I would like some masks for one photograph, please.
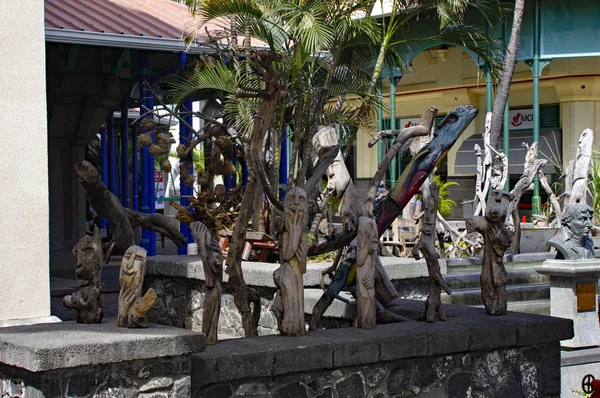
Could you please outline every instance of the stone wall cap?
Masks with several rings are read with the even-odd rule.
[[[203,351],[206,346],[204,334],[181,329],[153,324],[144,329],[116,328],[116,320],[110,319],[100,324],[81,324],[69,322],[10,327],[0,329],[0,363],[26,369],[33,372],[130,361],[144,359],[177,356]]]
[[[572,260],[559,260],[553,259],[544,261],[542,264],[533,268],[539,273],[550,276],[571,277],[583,277],[600,276],[600,260],[596,259]]]
[[[205,280],[202,262],[199,256],[169,255],[160,255],[147,258],[147,275],[158,277],[179,277],[188,279]],[[380,257],[382,264],[391,280],[397,280],[420,277],[428,277],[428,273],[426,263],[423,259],[418,261],[411,258],[387,257]],[[279,263],[270,263],[250,261],[243,261],[242,266],[246,283],[251,286],[256,286],[276,288],[273,279],[273,272],[279,267]],[[304,287],[320,287],[321,271],[331,266],[332,262],[308,262],[307,270],[303,277]],[[439,259],[442,274],[446,275],[446,261]],[[325,276],[323,281],[327,284],[331,283],[329,276]],[[223,278],[224,283],[228,281],[228,276],[225,272]]]
[[[214,346],[208,346],[205,352],[192,355],[192,364],[195,380],[199,385],[255,377],[273,377],[283,372],[280,366],[288,373],[327,369],[350,364],[364,364],[419,357],[433,357],[468,352],[482,352],[558,342],[573,337],[573,320],[539,315],[510,312],[505,316],[488,316],[483,308],[451,305],[444,305],[447,321],[430,323],[411,321],[378,326],[374,329],[343,328],[314,331],[300,337],[288,337],[277,335],[225,340]],[[412,319],[419,315],[423,301],[396,299],[393,304],[395,312]]]

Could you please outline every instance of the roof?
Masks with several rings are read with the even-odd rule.
[[[186,36],[185,32],[198,24],[199,20],[191,16],[186,5],[169,0],[45,0],[45,15],[46,41],[131,48],[182,51],[186,48],[183,38]],[[196,36],[195,43],[189,48],[190,52],[200,52],[199,44],[208,40],[203,28]],[[220,23],[209,23],[208,30],[222,29]]]

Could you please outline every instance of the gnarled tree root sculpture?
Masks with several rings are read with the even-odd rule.
[[[224,259],[217,240],[203,223],[197,221],[190,223],[190,229],[193,236],[198,245],[200,256],[202,260],[205,279],[205,293],[202,323],[202,331],[206,336],[207,340],[207,344],[216,344],[218,340],[218,323],[221,305],[222,290],[223,266]]]
[[[135,245],[133,228],[139,226],[159,233],[173,241],[178,246],[182,246],[185,242],[183,235],[174,224],[170,223],[168,218],[160,214],[145,214],[123,207],[116,196],[108,190],[102,181],[101,177],[93,165],[87,161],[83,161],[75,165],[75,171],[79,180],[86,190],[87,195],[93,208],[99,215],[107,218],[110,223],[114,245],[114,250],[119,253],[123,253],[131,246]]]
[[[506,277],[506,273],[503,262],[504,253],[510,246],[513,236],[505,224],[509,203],[513,198],[511,194],[503,191],[492,190],[487,203],[485,217],[476,217],[466,220],[467,233],[478,232],[483,235],[484,240],[482,272],[480,277],[481,285],[481,297],[488,315],[505,315],[507,310]]]
[[[87,235],[78,241],[72,251],[75,260],[76,266],[75,274],[76,280],[80,287],[78,291],[70,295],[65,296],[63,300],[63,305],[75,313],[77,322],[80,323],[101,323],[103,316],[103,312],[101,296],[101,286],[100,282],[102,265],[108,258],[112,249],[112,244],[107,250],[106,254],[103,253],[102,244],[99,228],[96,226],[94,229],[94,236]]]
[[[422,321],[433,322],[436,313],[441,321],[446,321],[445,315],[441,308],[441,290],[443,289],[447,294],[451,294],[451,290],[444,280],[441,274],[438,258],[438,254],[435,249],[437,208],[439,195],[439,187],[433,182],[432,178],[428,178],[427,182],[423,185],[421,190],[423,195],[424,205],[423,224],[419,241],[413,248],[413,254],[416,260],[420,259],[419,250],[423,253],[427,265],[429,277],[429,293],[418,320]]]

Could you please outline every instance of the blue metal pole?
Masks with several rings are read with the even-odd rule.
[[[151,156],[147,147],[140,147],[141,159],[141,212],[151,214],[154,206],[154,177],[153,156]],[[153,98],[145,86],[145,82],[149,82],[149,61],[148,56],[144,55],[141,58],[141,72],[139,85],[140,101],[140,114],[142,115],[153,109]],[[142,228],[142,237],[140,246],[147,250],[149,256],[155,255],[152,251],[152,240],[155,240],[155,233]],[[142,119],[154,117],[150,114],[143,117]],[[140,133],[147,133],[147,130],[141,130]]]
[[[102,182],[108,187],[108,155],[107,134],[107,130],[105,126],[103,126],[100,131],[101,141],[101,172]],[[108,220],[102,216],[100,219],[100,229],[107,229]]]
[[[181,104],[180,111],[185,114],[181,115],[183,119],[191,126],[193,122],[193,117],[191,113],[193,106],[193,98],[190,96]],[[193,242],[193,237],[188,227],[185,223],[180,223],[180,230],[184,236],[185,244],[181,247],[178,248],[178,254],[182,255],[187,254],[187,244]],[[180,179],[180,187],[181,205],[185,207],[189,206],[190,200],[184,196],[193,196],[193,185],[187,186],[184,184],[183,179]],[[182,123],[179,124],[180,130],[180,143],[184,145],[189,145],[192,140],[192,133],[190,129]],[[193,166],[193,152],[190,152],[184,160],[192,164],[190,171],[190,175],[194,173]]]
[[[116,141],[114,123],[114,116],[112,111],[110,111],[106,119],[108,148],[108,186],[110,191],[115,194],[118,194],[117,189],[117,184],[116,166],[117,158]]]
[[[279,200],[284,201],[286,190],[282,187],[287,186],[288,172],[288,142],[287,144],[288,136],[288,128],[286,125],[282,133],[282,140],[280,146],[280,154],[279,177],[279,181],[280,185],[279,192]],[[243,167],[242,172],[243,174]]]
[[[122,156],[121,181],[122,203],[125,208],[130,208],[129,181],[129,154],[128,150],[129,144],[129,133],[128,129],[129,125],[128,118],[128,100],[124,97],[121,102],[121,146]]]
[[[132,209],[139,212],[139,178],[138,155],[138,128],[134,125],[132,128]]]
[[[246,186],[248,182],[248,169],[246,160],[242,159],[241,161],[241,165],[242,185],[245,186]],[[287,182],[287,175],[286,177],[286,184]]]

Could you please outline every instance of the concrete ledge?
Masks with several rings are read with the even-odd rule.
[[[147,329],[137,329],[117,328],[115,319],[110,319],[100,324],[87,325],[68,322],[11,327],[0,329],[0,363],[25,369],[36,372],[92,365],[115,363],[154,358],[177,356],[202,351],[206,345],[204,335],[186,330],[152,324]]]
[[[16,319],[6,320],[0,321],[0,328],[5,327],[10,327],[28,325],[52,323],[63,322],[58,317],[54,316],[49,316],[45,317],[28,318],[20,319]]]
[[[600,363],[600,348],[594,348],[584,349],[569,351],[563,351],[561,354],[561,366],[571,366],[587,364],[594,363]]]
[[[205,280],[202,263],[199,256],[162,255],[148,258],[147,265],[147,275],[158,277],[177,277],[200,280]],[[381,257],[382,264],[391,280],[404,279],[428,276],[425,260],[417,261],[411,258]],[[273,273],[280,265],[275,263],[251,262],[243,261],[242,266],[246,283],[251,286],[276,287],[273,281]],[[322,262],[320,263],[307,263],[307,270],[303,278],[305,287],[319,287],[321,271],[331,266],[331,262]],[[442,274],[446,275],[446,263],[443,259],[439,261]],[[328,284],[332,281],[327,275],[324,282]],[[228,275],[224,273],[224,282],[228,282]]]
[[[352,328],[334,329],[311,332],[301,337],[267,336],[223,341],[216,345],[208,347],[205,352],[192,355],[193,382],[199,385],[249,378],[272,377],[277,375],[311,370],[332,369],[341,366],[365,364],[420,357],[429,357],[476,351],[490,351],[502,348],[512,348],[560,341],[573,336],[572,320],[512,312],[505,316],[494,317],[486,315],[483,309],[459,306],[445,305],[444,310],[448,318],[448,322],[436,322],[431,324],[413,321],[378,326],[371,330]],[[397,299],[394,304],[402,315],[415,319],[423,303],[418,301]]]
[[[596,259],[593,260],[589,259],[584,260],[547,260],[540,266],[535,267],[536,271],[544,275],[563,277],[598,277],[600,274],[600,260]]]

